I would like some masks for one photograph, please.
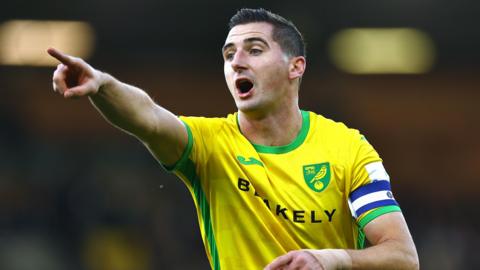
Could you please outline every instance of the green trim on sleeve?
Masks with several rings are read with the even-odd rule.
[[[168,172],[176,171],[181,174],[186,179],[185,183],[191,187],[194,195],[194,199],[199,210],[198,214],[203,222],[203,229],[205,233],[208,249],[211,259],[211,266],[213,270],[220,270],[220,263],[212,223],[209,204],[201,184],[200,178],[197,173],[195,163],[189,157],[193,148],[194,137],[188,124],[184,121],[180,119],[186,128],[188,139],[187,144],[179,160],[171,166],[162,165]]]
[[[181,120],[187,130],[188,142],[182,155],[176,163],[169,168],[165,167],[168,171],[176,171],[183,175],[186,180],[190,185],[193,191],[195,201],[199,210],[199,214],[203,223],[203,229],[205,233],[211,259],[211,265],[213,270],[220,270],[220,264],[217,247],[214,235],[209,204],[201,184],[200,178],[197,173],[195,164],[193,160],[189,158],[190,155],[193,148],[194,137],[188,124],[182,120]]]
[[[365,247],[365,241],[366,237],[364,232],[363,229],[359,228],[358,229],[358,233],[357,244],[357,248],[360,249],[364,249]]]
[[[358,222],[359,226],[359,229],[363,231],[364,227],[370,222],[376,218],[382,215],[392,212],[401,212],[401,210],[399,206],[393,205],[395,206],[388,206],[380,207],[374,210],[366,215]]]
[[[214,234],[210,212],[210,209],[208,201],[201,185],[200,179],[196,171],[194,162],[190,159],[188,157],[184,163],[185,165],[180,168],[181,172],[190,183],[191,184],[197,205],[200,211],[200,214],[203,221],[203,228],[206,236],[206,240],[208,243],[209,251],[211,259],[211,266],[213,270],[220,270],[220,264],[217,247],[215,239]]]
[[[181,169],[182,168],[186,166],[185,163],[189,156],[192,150],[193,146],[193,136],[190,128],[187,123],[182,120],[181,120],[185,127],[187,132],[188,140],[187,144],[179,160],[174,164],[170,166],[164,166],[165,169],[170,172]]]
[[[302,120],[302,126],[300,131],[296,138],[289,144],[281,146],[269,146],[256,144],[252,143],[253,146],[258,153],[281,154],[287,153],[299,147],[305,140],[308,134],[310,126],[310,112],[301,110]],[[237,117],[237,125],[241,133],[240,127],[238,121],[238,114]]]

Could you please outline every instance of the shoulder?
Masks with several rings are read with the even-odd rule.
[[[338,158],[337,160],[347,164],[351,164],[355,163],[356,158],[360,156],[373,155],[376,157],[377,155],[373,148],[361,133],[356,129],[348,127],[346,124],[329,119],[321,115],[311,112],[310,111],[311,125],[311,131],[307,140],[317,146],[323,149],[334,157]]]
[[[312,130],[316,135],[321,137],[326,140],[336,140],[334,141],[343,140],[358,140],[364,138],[357,129],[352,128],[348,127],[345,123],[336,121],[314,112],[309,112],[310,116],[310,125]]]
[[[226,117],[214,117],[192,116],[179,116],[180,120],[185,123],[190,130],[195,133],[214,133],[219,132],[226,129],[235,129],[237,124],[236,123],[236,113],[227,115]]]

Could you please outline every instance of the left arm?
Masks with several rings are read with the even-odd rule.
[[[415,246],[409,231],[405,220],[401,212],[393,212],[380,216],[373,220],[364,227],[365,235],[372,246],[362,250],[348,250],[334,249],[312,250],[302,250],[292,251],[275,259],[273,262],[266,266],[265,270],[316,269],[323,270],[346,269],[367,269],[371,270],[378,269],[384,270],[389,269],[419,269],[419,261]]]
[[[415,245],[409,231],[405,220],[401,212],[393,212],[378,217],[366,225],[364,229],[365,235],[372,246],[363,250],[346,250],[350,256],[352,261],[352,269],[419,269],[419,261]]]

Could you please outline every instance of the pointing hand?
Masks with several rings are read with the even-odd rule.
[[[65,54],[54,48],[50,48],[46,51],[52,56],[61,62],[57,67],[53,75],[53,90],[67,98],[72,98],[92,95],[96,94],[103,83],[103,73],[93,68],[82,59]]]

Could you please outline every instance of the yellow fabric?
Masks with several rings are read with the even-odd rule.
[[[284,148],[282,153],[266,153],[258,150],[242,134],[238,126],[236,113],[224,118],[180,117],[191,132],[192,148],[186,150],[185,156],[172,169],[185,183],[191,192],[196,205],[203,240],[213,269],[261,269],[275,258],[291,250],[335,248],[357,248],[358,226],[351,213],[348,204],[349,193],[357,188],[371,182],[364,166],[369,163],[382,160],[373,148],[357,130],[347,128],[344,124],[338,123],[311,112],[303,112],[304,116],[303,130],[307,132],[304,140],[295,147]],[[313,190],[306,182],[314,183],[320,192]],[[321,182],[317,179],[324,179],[330,173],[329,182]],[[314,164],[324,164],[322,169]],[[310,175],[308,182],[305,175]]]

